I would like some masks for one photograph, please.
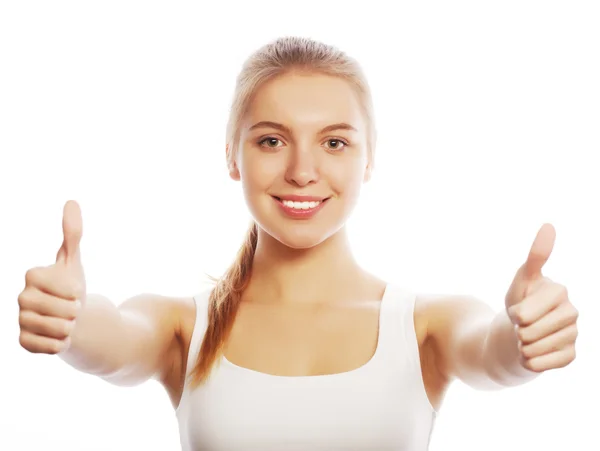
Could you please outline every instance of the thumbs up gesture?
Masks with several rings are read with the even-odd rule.
[[[65,270],[81,285],[76,294],[79,299],[85,294],[85,280],[80,252],[80,243],[82,235],[82,220],[80,206],[74,201],[70,201],[65,204],[63,212],[63,220],[62,224],[63,232],[63,242],[57,254],[55,266],[61,267]]]
[[[34,353],[56,354],[69,348],[71,334],[78,311],[85,299],[86,289],[85,279],[80,254],[80,242],[82,234],[82,221],[80,208],[76,202],[70,201],[65,204],[63,215],[63,242],[57,254],[56,263],[46,267],[38,267],[28,270],[26,274],[26,285],[18,298],[19,305],[20,343],[23,348]]]
[[[505,302],[508,315],[515,327],[519,341],[520,361],[524,368],[537,373],[566,366],[575,359],[575,342],[578,334],[577,325],[578,311],[569,300],[567,288],[543,276],[542,270],[553,249],[556,235],[554,227],[546,223],[540,229],[533,243],[526,261],[519,269],[506,295]]]

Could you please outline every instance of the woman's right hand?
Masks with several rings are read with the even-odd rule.
[[[36,267],[28,270],[25,277],[26,281],[25,287],[18,297],[20,334],[19,341],[23,348],[33,353],[57,354],[69,348],[71,331],[72,332],[78,311],[85,302],[86,288],[85,278],[80,256],[80,242],[82,234],[82,220],[80,206],[74,201],[69,201],[64,205],[63,218],[63,242],[58,252],[55,264],[44,267]]]

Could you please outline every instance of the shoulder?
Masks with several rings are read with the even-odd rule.
[[[170,351],[183,345],[188,346],[195,323],[197,304],[203,302],[204,298],[208,299],[208,294],[203,291],[197,294],[188,296],[173,296],[150,293],[143,293],[129,298],[118,306],[121,314],[130,318],[138,324],[144,324],[152,331],[156,341],[162,342]]]
[[[483,336],[495,314],[494,310],[486,303],[471,295],[444,295],[422,294],[417,296],[415,308],[415,325],[421,346],[429,348],[434,357],[438,368],[446,377],[453,376],[457,359],[466,354],[469,349],[480,345]]]
[[[121,315],[128,318],[136,324],[143,325],[153,332],[157,340],[159,339],[164,342],[173,340],[177,335],[185,319],[191,311],[195,310],[193,296],[183,297],[161,295],[152,293],[143,293],[129,298],[120,304],[118,308]]]
[[[474,318],[484,318],[487,320],[493,312],[490,306],[473,296],[462,294],[420,294],[416,296],[415,305],[415,321],[418,320],[427,331],[428,336],[434,337],[470,321]]]
[[[146,302],[152,303],[156,308],[154,312],[155,319],[161,323],[170,330],[171,343],[164,356],[163,363],[163,371],[156,377],[166,389],[172,401],[176,405],[182,390],[184,377],[186,373],[188,355],[198,315],[200,309],[206,309],[210,290],[205,290],[189,296],[152,296],[152,299],[146,297]]]

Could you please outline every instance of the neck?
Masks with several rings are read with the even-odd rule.
[[[243,297],[250,301],[284,303],[321,302],[338,299],[352,294],[353,283],[365,278],[365,272],[358,266],[350,249],[346,229],[342,229],[319,245],[306,249],[294,249],[286,246],[259,228],[258,240],[252,268],[252,275]]]

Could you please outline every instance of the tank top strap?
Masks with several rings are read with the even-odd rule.
[[[422,404],[435,416],[437,412],[430,402],[426,390],[422,375],[422,371],[419,344],[415,322],[415,311],[418,297],[417,293],[398,285],[391,284],[386,291],[385,300],[381,307],[382,311],[383,326],[381,330],[381,340],[383,348],[382,354],[384,358],[380,359],[387,370],[394,369],[412,389]]]
[[[195,321],[190,342],[187,359],[186,372],[186,383],[197,359],[200,349],[208,324],[208,312],[209,300],[212,288],[198,293],[193,296],[196,310],[195,311]]]
[[[190,394],[190,376],[198,357],[200,349],[208,324],[208,310],[209,300],[212,288],[200,292],[193,296],[193,300],[195,305],[195,320],[190,341],[188,352],[186,359],[186,367],[182,393],[176,411],[177,415],[181,415],[186,408]]]
[[[415,351],[416,337],[414,325],[414,309],[416,297],[415,293],[395,283],[389,283],[386,288],[380,306],[380,317],[378,350],[387,362],[386,365],[396,362],[400,365],[406,365],[407,358],[413,365],[418,359],[418,355],[413,355]]]

